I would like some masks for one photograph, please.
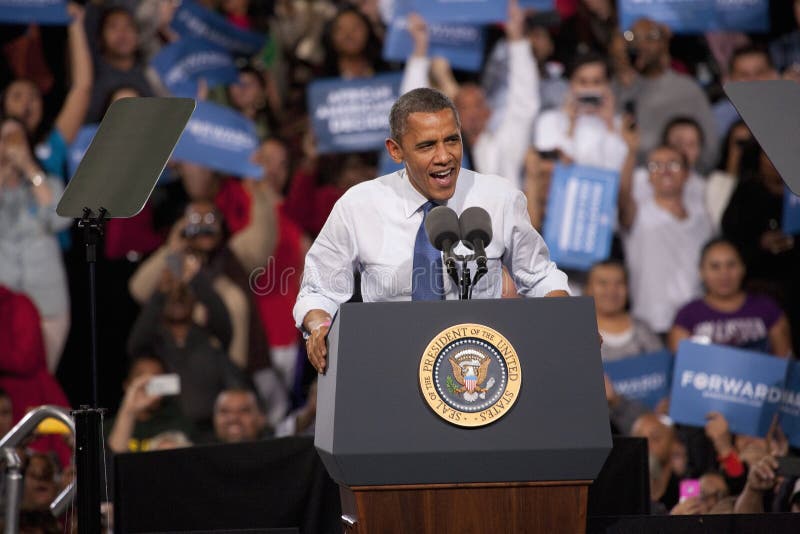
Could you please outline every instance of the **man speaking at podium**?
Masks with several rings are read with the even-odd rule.
[[[458,299],[460,289],[443,274],[441,254],[429,241],[424,224],[427,214],[438,205],[446,205],[458,214],[473,206],[478,206],[490,213],[493,238],[486,248],[488,273],[471,289],[475,298],[501,298],[503,265],[508,269],[520,294],[527,297],[551,297],[568,296],[567,278],[550,259],[547,245],[531,224],[524,195],[506,178],[479,174],[461,167],[462,143],[459,118],[453,102],[437,90],[420,88],[401,95],[390,111],[390,138],[386,140],[386,148],[395,162],[404,164],[404,169],[354,186],[337,203],[306,257],[303,281],[294,309],[294,319],[307,337],[307,349],[310,361],[320,374],[325,371],[327,351],[326,339],[332,319],[341,304],[350,299],[354,290],[354,271],[361,272],[361,292],[364,302]]]

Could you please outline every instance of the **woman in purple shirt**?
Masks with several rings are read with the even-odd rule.
[[[670,349],[676,351],[680,340],[691,338],[705,342],[771,353],[784,358],[792,354],[790,330],[787,318],[776,302],[767,296],[747,293],[742,288],[745,271],[744,263],[736,247],[727,239],[717,238],[707,243],[701,253],[700,273],[705,289],[705,296],[687,304],[678,312],[668,338]]]

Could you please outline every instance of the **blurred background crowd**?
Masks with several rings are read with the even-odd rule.
[[[800,247],[780,229],[785,186],[721,89],[727,81],[784,79],[800,81],[800,1],[771,2],[771,32],[751,35],[729,31],[677,36],[664,25],[644,18],[622,32],[614,0],[557,0],[554,11],[522,10],[512,3],[506,23],[489,27],[480,72],[459,71],[429,52],[429,24],[417,14],[407,20],[414,47],[405,63],[386,62],[380,53],[394,2],[374,0],[197,0],[236,27],[266,36],[259,54],[236,57],[238,80],[225,86],[199,85],[196,97],[230,108],[254,124],[260,143],[251,160],[264,170],[262,180],[236,178],[188,161],[172,161],[141,215],[108,223],[99,266],[100,405],[111,409],[105,423],[108,449],[116,453],[314,433],[315,381],[291,313],[302,275],[303,256],[337,200],[349,187],[379,175],[378,152],[318,154],[305,98],[309,82],[322,78],[360,79],[392,71],[402,73],[402,91],[425,85],[439,88],[457,103],[470,168],[514,180],[525,193],[534,226],[541,230],[555,164],[575,163],[619,172],[619,222],[610,258],[586,272],[569,272],[574,292],[595,296],[604,360],[617,360],[666,347],[674,351],[681,339],[692,338],[791,358],[800,343]],[[181,38],[171,25],[179,0],[94,0],[69,6],[69,26],[0,25],[0,332],[0,434],[4,434],[32,405],[77,406],[89,402],[87,284],[81,235],[73,221],[59,217],[54,209],[69,179],[68,154],[83,125],[99,122],[111,102],[130,96],[166,96],[170,94],[150,63],[159,50]],[[649,439],[653,509],[666,513],[800,511],[800,487],[791,479],[776,479],[776,457],[792,454],[778,427],[765,438],[733,435],[721,414],[710,414],[705,428],[674,426],[664,419],[665,405],[652,413],[618,395],[608,381],[607,394],[614,431]],[[24,508],[40,510],[71,477],[69,450],[39,439],[28,456]],[[180,375],[180,395],[160,396],[147,391],[150,377],[167,373]],[[700,478],[699,497],[679,502],[678,483],[683,478]],[[511,282],[504,295],[516,297]]]

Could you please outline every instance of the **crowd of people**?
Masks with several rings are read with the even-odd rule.
[[[108,221],[99,266],[101,403],[113,409],[105,424],[108,449],[116,453],[314,433],[316,381],[292,314],[307,250],[345,190],[378,175],[379,152],[318,153],[305,94],[310,81],[322,78],[360,79],[391,71],[402,72],[401,92],[430,85],[450,96],[458,109],[466,157],[475,171],[505,177],[525,192],[531,221],[540,232],[545,221],[551,180],[556,164],[578,164],[619,172],[618,219],[611,256],[586,272],[569,272],[572,292],[594,296],[604,361],[617,360],[677,345],[688,338],[791,358],[800,345],[800,249],[781,228],[784,186],[780,176],[720,88],[726,81],[800,79],[800,0],[775,9],[774,20],[795,16],[796,25],[753,36],[729,30],[692,36],[676,35],[664,24],[645,18],[621,29],[615,0],[557,0],[556,14],[522,9],[512,0],[506,22],[488,28],[482,69],[476,73],[453,69],[444,57],[431,57],[429,24],[416,13],[407,18],[414,50],[404,63],[386,62],[380,54],[394,3],[377,0],[196,0],[238,28],[267,36],[265,49],[253,57],[237,57],[238,80],[224,87],[199,86],[197,97],[228,107],[253,123],[260,143],[251,160],[264,171],[260,180],[234,178],[191,161],[173,161],[142,212],[132,219]],[[54,209],[70,177],[66,160],[82,126],[98,122],[113,101],[132,96],[169,96],[149,61],[163,48],[181,38],[171,24],[179,0],[91,0],[69,4],[69,26],[3,25],[0,40],[0,347],[0,435],[35,405],[86,405],[88,336],[82,238],[74,223],[57,215]],[[652,412],[618,394],[606,380],[611,423],[617,433],[648,438],[654,512],[682,514],[800,510],[800,483],[776,476],[776,458],[793,452],[777,426],[766,438],[733,435],[723,415],[710,413],[705,429],[675,425],[665,419],[666,404]],[[70,477],[69,455],[47,455],[48,445],[38,440],[28,457],[25,508],[39,510]],[[180,376],[180,394],[160,397],[147,389],[151,378],[165,373]],[[701,496],[679,502],[678,485],[681,478],[700,478]],[[506,279],[503,297],[516,297],[513,283]]]

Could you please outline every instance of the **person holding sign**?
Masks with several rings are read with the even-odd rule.
[[[68,48],[70,63],[70,89],[51,127],[44,123],[44,99],[40,89],[34,82],[26,79],[17,79],[8,84],[2,94],[1,115],[14,117],[23,122],[29,135],[34,136],[36,145],[35,154],[48,174],[56,176],[64,180],[70,176],[65,175],[68,156],[68,147],[77,137],[87,112],[92,86],[92,62],[85,30],[83,26],[84,14],[83,8],[71,2],[67,9],[73,19],[68,28]]]
[[[705,290],[705,295],[681,308],[669,333],[670,349],[675,352],[681,340],[691,337],[712,343],[768,352],[781,357],[787,357],[792,353],[790,329],[787,318],[776,302],[767,296],[747,293],[741,288],[745,273],[745,267],[737,248],[728,239],[718,238],[707,243],[701,253],[700,274]]]
[[[529,42],[525,38],[525,14],[518,4],[518,0],[510,0],[505,31],[508,42],[509,63],[507,104],[504,109],[495,113],[502,113],[502,120],[495,122],[499,125],[494,129],[488,128],[489,122],[495,123],[483,89],[478,84],[462,84],[454,99],[460,119],[464,145],[471,153],[470,159],[475,169],[482,173],[499,175],[508,178],[516,185],[520,185],[521,171],[526,157],[528,135],[540,107],[539,79],[538,70]],[[402,86],[405,90],[429,86],[427,65],[423,62],[407,62]]]
[[[521,295],[532,297],[569,295],[566,275],[550,260],[547,245],[531,225],[524,195],[505,178],[480,174],[461,168],[462,148],[459,116],[452,101],[434,89],[420,88],[409,92],[399,98],[390,111],[390,138],[386,140],[386,147],[393,160],[404,165],[404,169],[354,186],[339,200],[306,257],[303,282],[293,311],[296,324],[306,334],[309,359],[318,372],[326,371],[326,337],[339,305],[351,298],[355,289],[354,270],[361,272],[361,292],[364,302],[457,299],[459,288],[446,284],[441,271],[434,268],[441,255],[430,244],[424,228],[425,215],[436,205],[446,204],[457,213],[478,204],[492,216],[494,237],[487,249],[489,274],[472,288],[474,298],[499,298],[502,290],[502,263],[508,268]]]

